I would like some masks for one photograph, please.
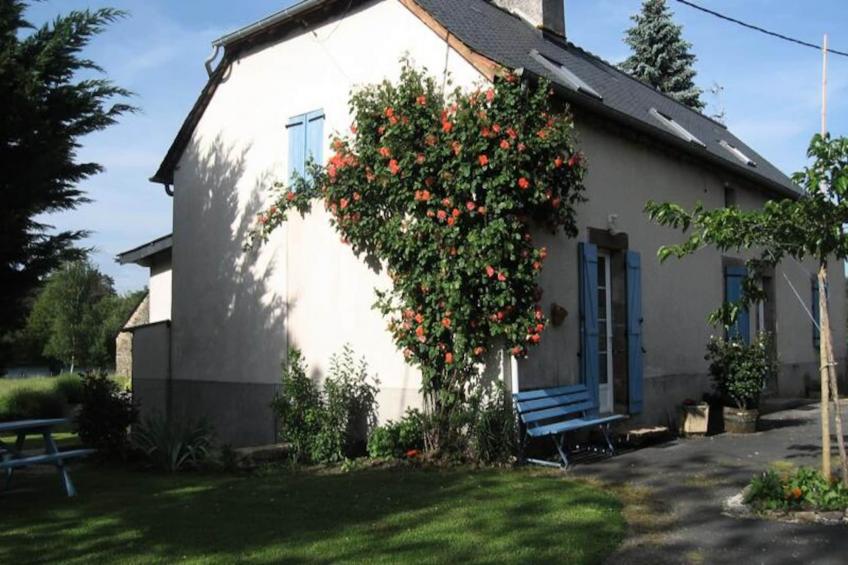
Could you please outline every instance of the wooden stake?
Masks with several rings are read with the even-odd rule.
[[[831,456],[829,401],[830,397],[829,374],[829,367],[827,351],[828,337],[830,333],[829,318],[827,311],[826,292],[827,275],[826,264],[821,263],[818,274],[818,295],[820,319],[819,344],[821,407],[822,474],[825,478],[830,478],[832,473]],[[826,134],[827,52],[827,35],[825,33],[822,46],[822,94],[821,125],[820,132],[822,136]],[[819,189],[825,193],[827,189],[823,184]]]

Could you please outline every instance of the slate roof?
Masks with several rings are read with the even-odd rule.
[[[484,0],[414,0],[417,4],[470,49],[510,69],[519,70],[529,76],[544,77],[556,84],[558,93],[574,106],[588,110],[680,149],[696,158],[722,167],[783,195],[797,196],[800,192],[787,176],[723,126],[620,71],[601,59],[560,38],[538,30],[520,18]],[[180,131],[152,181],[171,184],[173,169],[219,80],[224,61],[213,76]],[[286,24],[298,12],[321,8],[328,10],[348,4],[334,0],[305,0],[264,20],[276,27]],[[273,28],[254,24],[214,42],[228,49],[243,41],[261,41],[273,36]],[[702,143],[692,142],[672,133],[675,128],[662,121],[657,112],[670,118]],[[574,76],[589,88],[574,90]],[[557,64],[567,69],[566,76],[553,72]],[[734,154],[727,144],[742,152]]]
[[[788,177],[722,125],[666,96],[571,43],[536,29],[517,16],[509,13],[485,0],[416,0],[418,4],[472,49],[509,68],[526,70],[533,74],[543,76],[556,83],[562,82],[530,54],[534,50],[569,70],[603,97],[600,101],[586,94],[567,89],[558,89],[569,102],[602,112],[629,125],[644,125],[648,133],[657,133],[662,137],[671,137],[650,113],[651,107],[669,116],[705,144],[704,148],[686,142],[691,152],[721,163],[746,176],[763,181],[779,192],[796,195],[798,190]],[[756,163],[755,167],[743,163],[721,144],[721,139],[735,147]]]

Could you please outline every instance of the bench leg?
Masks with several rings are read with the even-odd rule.
[[[565,435],[564,433],[559,435],[559,442],[552,436],[558,452],[561,458],[562,464],[562,469],[567,469],[569,465],[568,456],[567,458],[566,449],[564,446]]]
[[[68,497],[72,497],[76,495],[76,491],[72,481],[71,480],[66,466],[63,460],[59,459],[56,464],[57,470],[59,472],[62,483]],[[50,432],[44,432],[43,437],[48,454],[54,454],[58,453],[58,449],[54,441]]]
[[[605,423],[601,428],[604,438],[607,444],[609,455],[615,455],[615,449],[612,442],[609,431],[610,425]]]

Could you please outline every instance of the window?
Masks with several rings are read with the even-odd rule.
[[[648,113],[658,122],[661,127],[670,133],[686,141],[697,145],[704,148],[706,147],[704,143],[692,134],[681,125],[668,116],[660,112],[655,108],[651,108]]]
[[[541,65],[551,72],[557,80],[557,82],[575,91],[581,92],[601,100],[604,98],[601,95],[576,75],[562,65],[546,57],[536,50],[532,50],[529,55]]]
[[[757,163],[751,159],[744,153],[740,150],[726,141],[724,140],[719,140],[720,145],[733,155],[736,159],[745,164],[752,167],[756,167]]]
[[[287,179],[291,179],[293,175],[304,176],[306,172],[306,165],[310,158],[317,163],[323,163],[324,127],[324,113],[322,109],[296,116],[289,119],[286,126],[288,137],[288,152]]]
[[[725,303],[738,303],[742,299],[743,287],[743,281],[747,276],[747,270],[744,266],[730,265],[726,265],[724,275],[724,299]],[[749,312],[747,308],[740,308],[736,322],[727,330],[727,339],[740,339],[746,343],[750,343],[750,333]]]

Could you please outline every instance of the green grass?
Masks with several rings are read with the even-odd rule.
[[[598,563],[618,546],[626,531],[620,503],[611,494],[556,474],[525,471],[372,469],[342,474],[322,474],[276,470],[263,476],[190,474],[166,475],[82,466],[71,473],[81,494],[75,499],[64,498],[54,472],[24,475],[15,478],[14,490],[2,496],[2,526],[0,530],[0,563],[141,563],[182,561],[193,563],[273,562],[464,563],[516,563],[537,562]]]

